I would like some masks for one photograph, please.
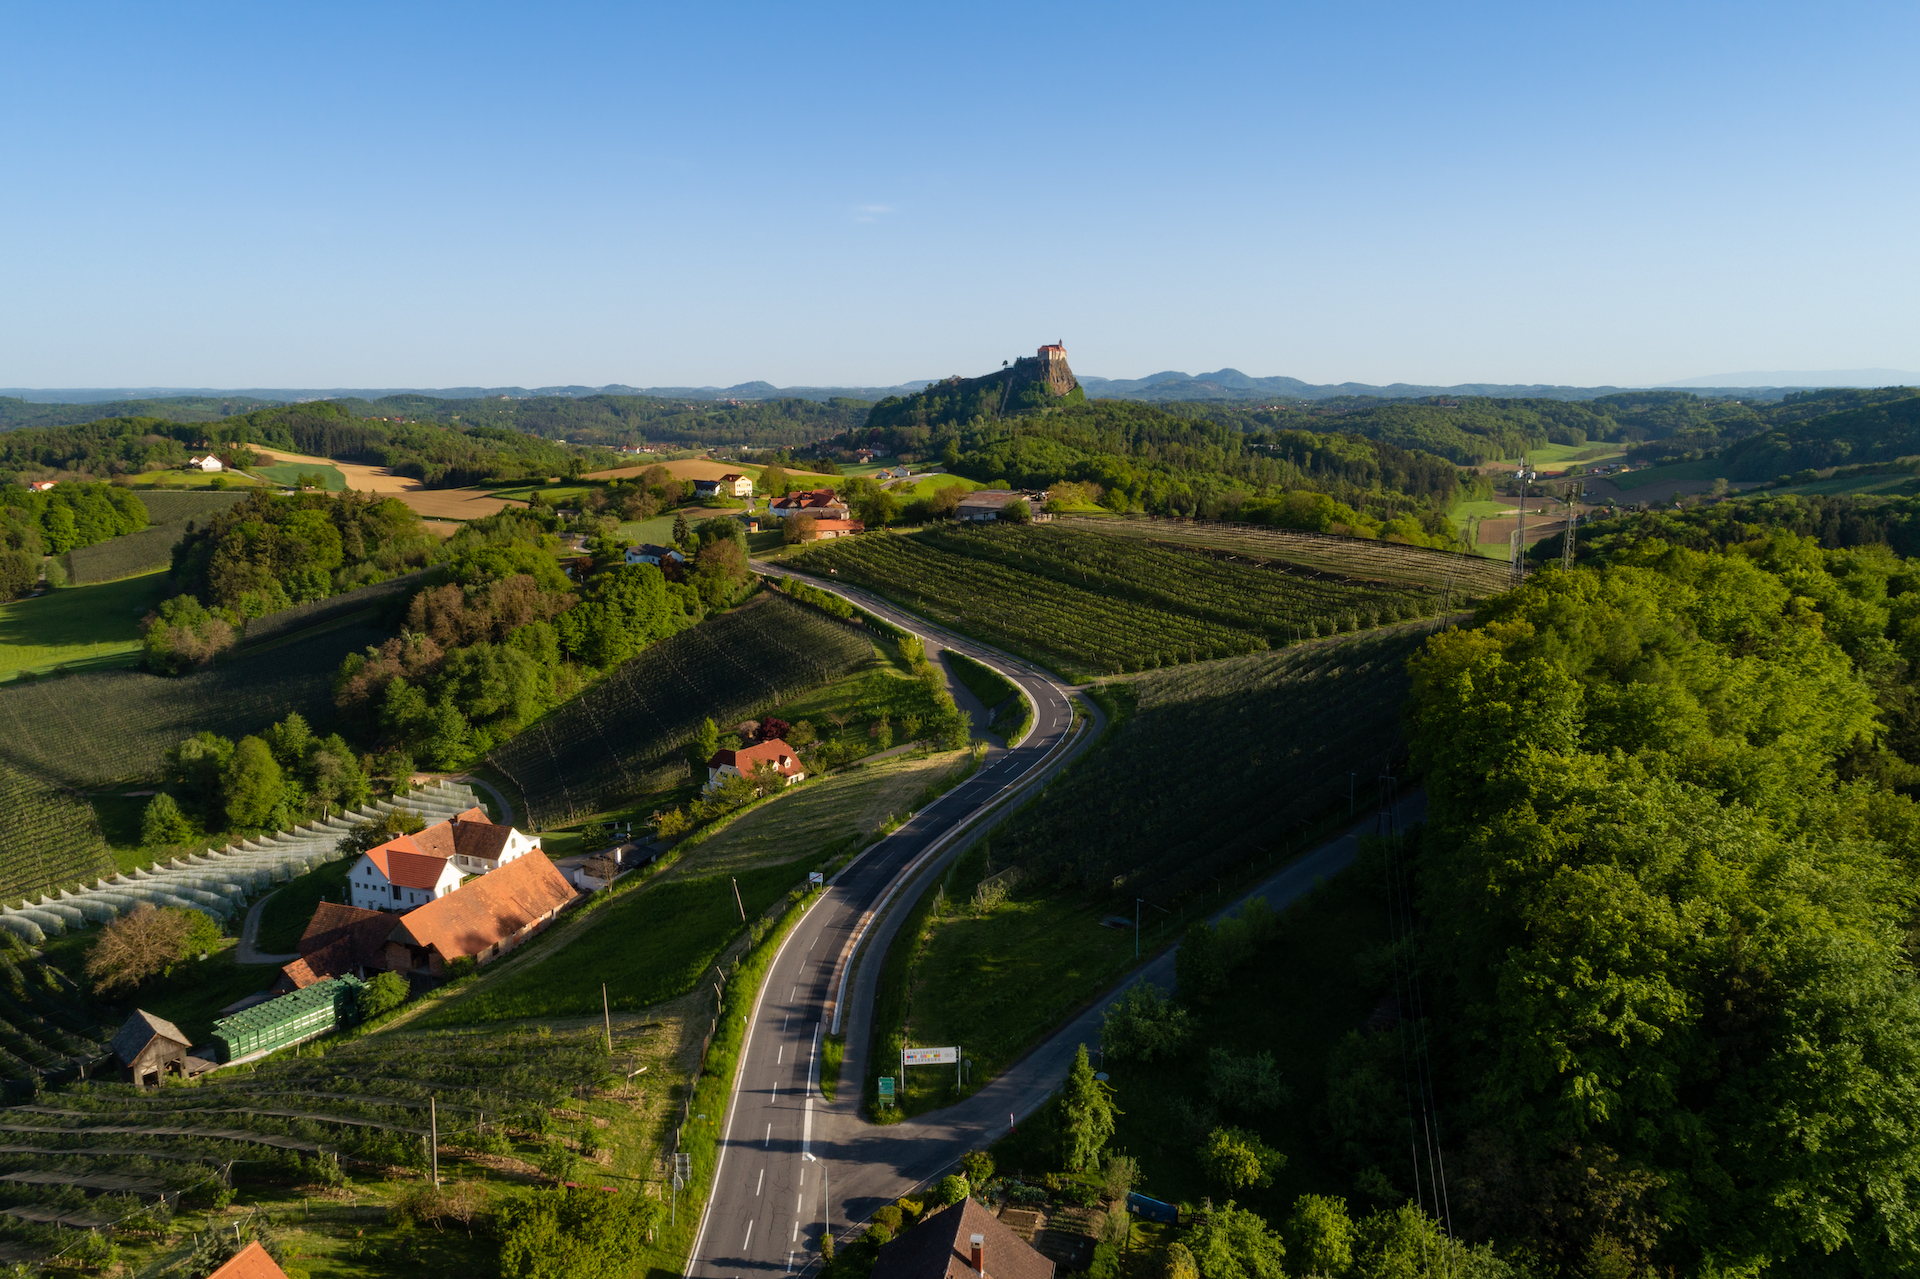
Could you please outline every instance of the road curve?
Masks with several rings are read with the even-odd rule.
[[[866,1195],[855,1195],[853,1216],[832,1177],[844,1168],[856,1187],[868,1180],[864,1169],[848,1162],[868,1127],[857,1115],[868,1025],[861,999],[844,997],[846,966],[857,941],[923,858],[953,852],[985,811],[1058,767],[1069,754],[1073,711],[1069,695],[1052,676],[1030,664],[930,624],[867,592],[808,579],[926,640],[931,659],[937,646],[954,649],[994,667],[1016,684],[1034,705],[1034,726],[1023,744],[1006,751],[840,872],[779,948],[756,999],[722,1131],[714,1183],[685,1273],[703,1277],[785,1274],[807,1265],[829,1220],[837,1232],[872,1210]],[[840,1017],[849,1047],[837,1103],[828,1106],[818,1092],[820,1045]],[[787,569],[758,563],[761,572],[787,576]]]

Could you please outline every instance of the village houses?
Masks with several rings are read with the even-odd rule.
[[[350,904],[363,910],[406,911],[448,895],[460,886],[465,876],[490,873],[540,849],[539,837],[523,834],[510,826],[491,823],[482,809],[473,808],[411,835],[398,836],[363,854],[348,875]]]
[[[186,465],[186,469],[208,472],[218,472],[225,469],[219,458],[213,454],[191,457]]]
[[[681,564],[685,562],[684,556],[678,549],[654,544],[642,544],[628,548],[625,555],[625,563],[629,565],[646,564],[661,566],[667,563]]]

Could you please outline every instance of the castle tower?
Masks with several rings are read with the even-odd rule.
[[[1054,397],[1063,396],[1071,392],[1077,383],[1068,364],[1063,341],[1039,347],[1037,354],[1038,374],[1041,380],[1045,381]]]

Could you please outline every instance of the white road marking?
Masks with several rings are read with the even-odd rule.
[[[771,1123],[769,1122],[767,1126],[766,1134],[765,1147],[770,1147]]]
[[[747,1249],[755,1222],[750,1220],[742,1246],[743,1253]]]
[[[792,987],[790,994],[790,1001],[797,997],[797,985]]]
[[[790,1249],[788,1256],[786,1272],[791,1273],[792,1269],[794,1252]],[[794,1237],[797,1239],[797,1235]]]
[[[798,1194],[796,1196],[796,1213],[800,1213],[802,1206],[802,1196]]]
[[[796,1217],[793,1228],[792,1234],[790,1238],[790,1242],[795,1242],[797,1240],[798,1221]]]
[[[759,1172],[759,1177],[756,1184],[756,1196],[760,1195],[764,1184],[765,1167]]]
[[[776,1065],[783,1064],[784,1045],[780,1045],[778,1053],[777,1051]]]

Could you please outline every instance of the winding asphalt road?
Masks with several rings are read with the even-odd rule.
[[[911,901],[969,841],[959,836],[999,801],[1050,773],[1094,738],[1090,731],[1069,742],[1071,710],[1065,691],[1042,672],[1015,658],[937,627],[862,590],[833,586],[836,592],[889,621],[991,665],[1021,685],[1038,707],[1035,730],[1026,743],[928,809],[841,873],[789,936],[774,959],[749,1022],[748,1040],[724,1125],[715,1183],[685,1274],[703,1279],[798,1273],[818,1256],[818,1240],[827,1228],[840,1237],[874,1210],[951,1169],[961,1154],[1003,1137],[1012,1123],[1036,1111],[1060,1084],[1079,1044],[1097,1045],[1105,1009],[1127,989],[1143,981],[1171,990],[1175,956],[1170,948],[1127,977],[973,1096],[946,1109],[890,1126],[871,1126],[858,1113],[880,962],[906,911],[881,914],[890,903]],[[1229,916],[1255,896],[1279,910],[1354,863],[1359,836],[1375,828],[1371,815],[1225,904],[1212,918]],[[837,1020],[847,1039],[838,1099],[828,1104],[819,1093],[820,1044]],[[1405,826],[1424,815],[1424,794],[1416,790],[1397,801],[1395,818]],[[844,964],[865,929],[862,963],[849,977]]]
[[[1034,727],[1023,744],[998,755],[970,780],[943,796],[839,873],[790,934],[771,964],[750,1020],[734,1094],[724,1119],[719,1166],[687,1272],[698,1277],[779,1274],[798,1270],[815,1254],[828,1213],[838,1228],[855,1221],[830,1178],[867,1125],[856,1114],[871,1000],[849,990],[853,953],[864,938],[877,959],[898,913],[875,929],[876,916],[932,863],[960,850],[965,834],[1000,804],[1050,776],[1090,735],[1073,733],[1074,711],[1068,694],[1049,674],[969,639],[945,631],[862,590],[832,586],[837,593],[925,640],[931,657],[937,645],[955,649],[999,669],[1027,695],[1035,708]],[[837,1026],[849,1036],[840,1101],[828,1106],[817,1089],[821,1040]],[[877,980],[878,962],[861,964],[862,988]],[[761,571],[785,575],[777,566],[761,564]]]

